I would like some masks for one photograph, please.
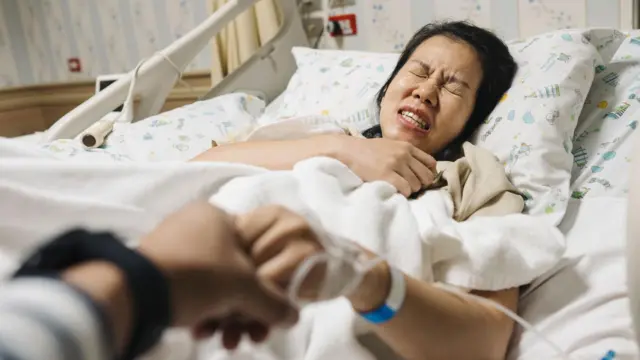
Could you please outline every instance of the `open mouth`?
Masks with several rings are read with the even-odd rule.
[[[430,129],[430,125],[428,121],[427,120],[422,118],[414,112],[405,110],[400,110],[399,113],[406,121],[412,124],[418,128],[422,130],[427,131]]]

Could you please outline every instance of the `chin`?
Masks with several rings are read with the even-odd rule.
[[[408,142],[417,147],[420,147],[420,144],[425,141],[425,136],[417,136],[414,132],[410,131],[406,131],[406,130],[400,127],[394,127],[392,131],[387,131],[383,132],[384,137],[390,139],[400,141]]]

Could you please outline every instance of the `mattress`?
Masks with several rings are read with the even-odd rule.
[[[530,322],[550,340],[557,344],[571,355],[573,359],[600,359],[610,350],[616,351],[617,359],[637,359],[639,355],[634,340],[626,287],[625,240],[626,200],[622,198],[596,197],[582,200],[570,200],[568,212],[560,226],[567,239],[567,251],[562,262],[546,277],[540,278],[523,292],[518,313],[526,320]],[[533,333],[518,327],[514,335],[508,359],[535,360],[555,358],[553,350]]]

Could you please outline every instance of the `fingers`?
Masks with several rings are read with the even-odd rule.
[[[288,285],[289,281],[292,277],[298,266],[308,257],[318,252],[318,248],[314,243],[301,241],[299,242],[290,242],[287,247],[282,250],[279,254],[269,260],[258,269],[258,275],[260,278],[267,279],[284,287]]]
[[[257,342],[262,342],[268,337],[269,333],[269,328],[262,324],[254,321],[246,325],[245,330],[249,334],[252,341]]]
[[[191,330],[192,337],[197,340],[205,339],[213,335],[221,326],[220,322],[216,319],[208,319],[193,327]]]
[[[244,249],[250,249],[253,247],[253,243],[264,233],[271,228],[277,222],[279,213],[275,208],[275,206],[265,206],[253,210],[245,214],[239,215],[235,218],[236,227],[242,241]]]
[[[192,335],[195,340],[202,340],[213,336],[216,331],[221,331],[223,346],[229,350],[233,350],[238,346],[243,334],[248,334],[252,341],[258,343],[263,342],[269,336],[269,328],[265,325],[259,322],[255,321],[238,319],[238,316],[231,316],[223,320],[208,320],[204,321],[192,330]]]
[[[235,311],[239,312],[267,326],[279,326],[286,327],[291,326],[298,320],[298,311],[291,305],[282,292],[277,289],[271,284],[256,277],[253,280],[243,284],[243,296],[239,297],[234,303],[234,307]]]
[[[280,206],[267,206],[255,210],[237,219],[238,230],[242,237],[255,265],[259,267],[282,251],[293,240],[301,240],[311,243],[318,243],[316,236],[306,220],[303,217]]]
[[[423,184],[422,185],[421,179],[419,179],[417,175],[419,172],[414,171],[411,166],[411,161],[420,162],[412,158],[410,159],[410,163],[406,165],[401,167],[397,172],[409,185],[410,189],[410,194],[418,191],[422,188]]]
[[[412,194],[411,186],[407,180],[402,176],[394,172],[389,174],[385,180],[393,185],[403,196],[408,197]]]
[[[411,151],[411,155],[418,160],[425,166],[433,172],[437,172],[437,163],[435,159],[430,155],[423,151],[417,148],[412,146]]]
[[[434,172],[423,164],[423,163],[414,158],[412,158],[409,163],[409,167],[410,167],[412,171],[419,180],[420,184],[420,188],[413,191],[415,192],[419,190],[432,184],[434,180]]]
[[[273,258],[278,254],[282,253],[285,246],[293,245],[295,250],[300,244],[294,244],[297,239],[307,244],[306,246],[315,249],[319,249],[319,246],[312,246],[318,242],[315,235],[305,221],[301,218],[290,218],[284,219],[276,223],[264,233],[260,237],[254,244],[250,252],[254,262],[257,267],[261,267],[264,263]]]
[[[231,350],[236,349],[241,339],[243,331],[243,326],[239,323],[235,321],[232,321],[224,325],[222,338],[222,342],[225,349]]]

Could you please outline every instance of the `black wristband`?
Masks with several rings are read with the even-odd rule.
[[[133,300],[132,334],[130,340],[121,358],[127,360],[133,359],[150,349],[160,338],[163,332],[171,324],[171,313],[170,294],[167,280],[164,275],[153,263],[143,256],[125,245],[111,234],[105,233],[91,233],[81,230],[76,230],[67,233],[46,244],[24,262],[21,268],[15,273],[14,277],[27,276],[46,276],[53,271],[60,272],[74,265],[93,260],[103,260],[112,263],[124,272]]]

